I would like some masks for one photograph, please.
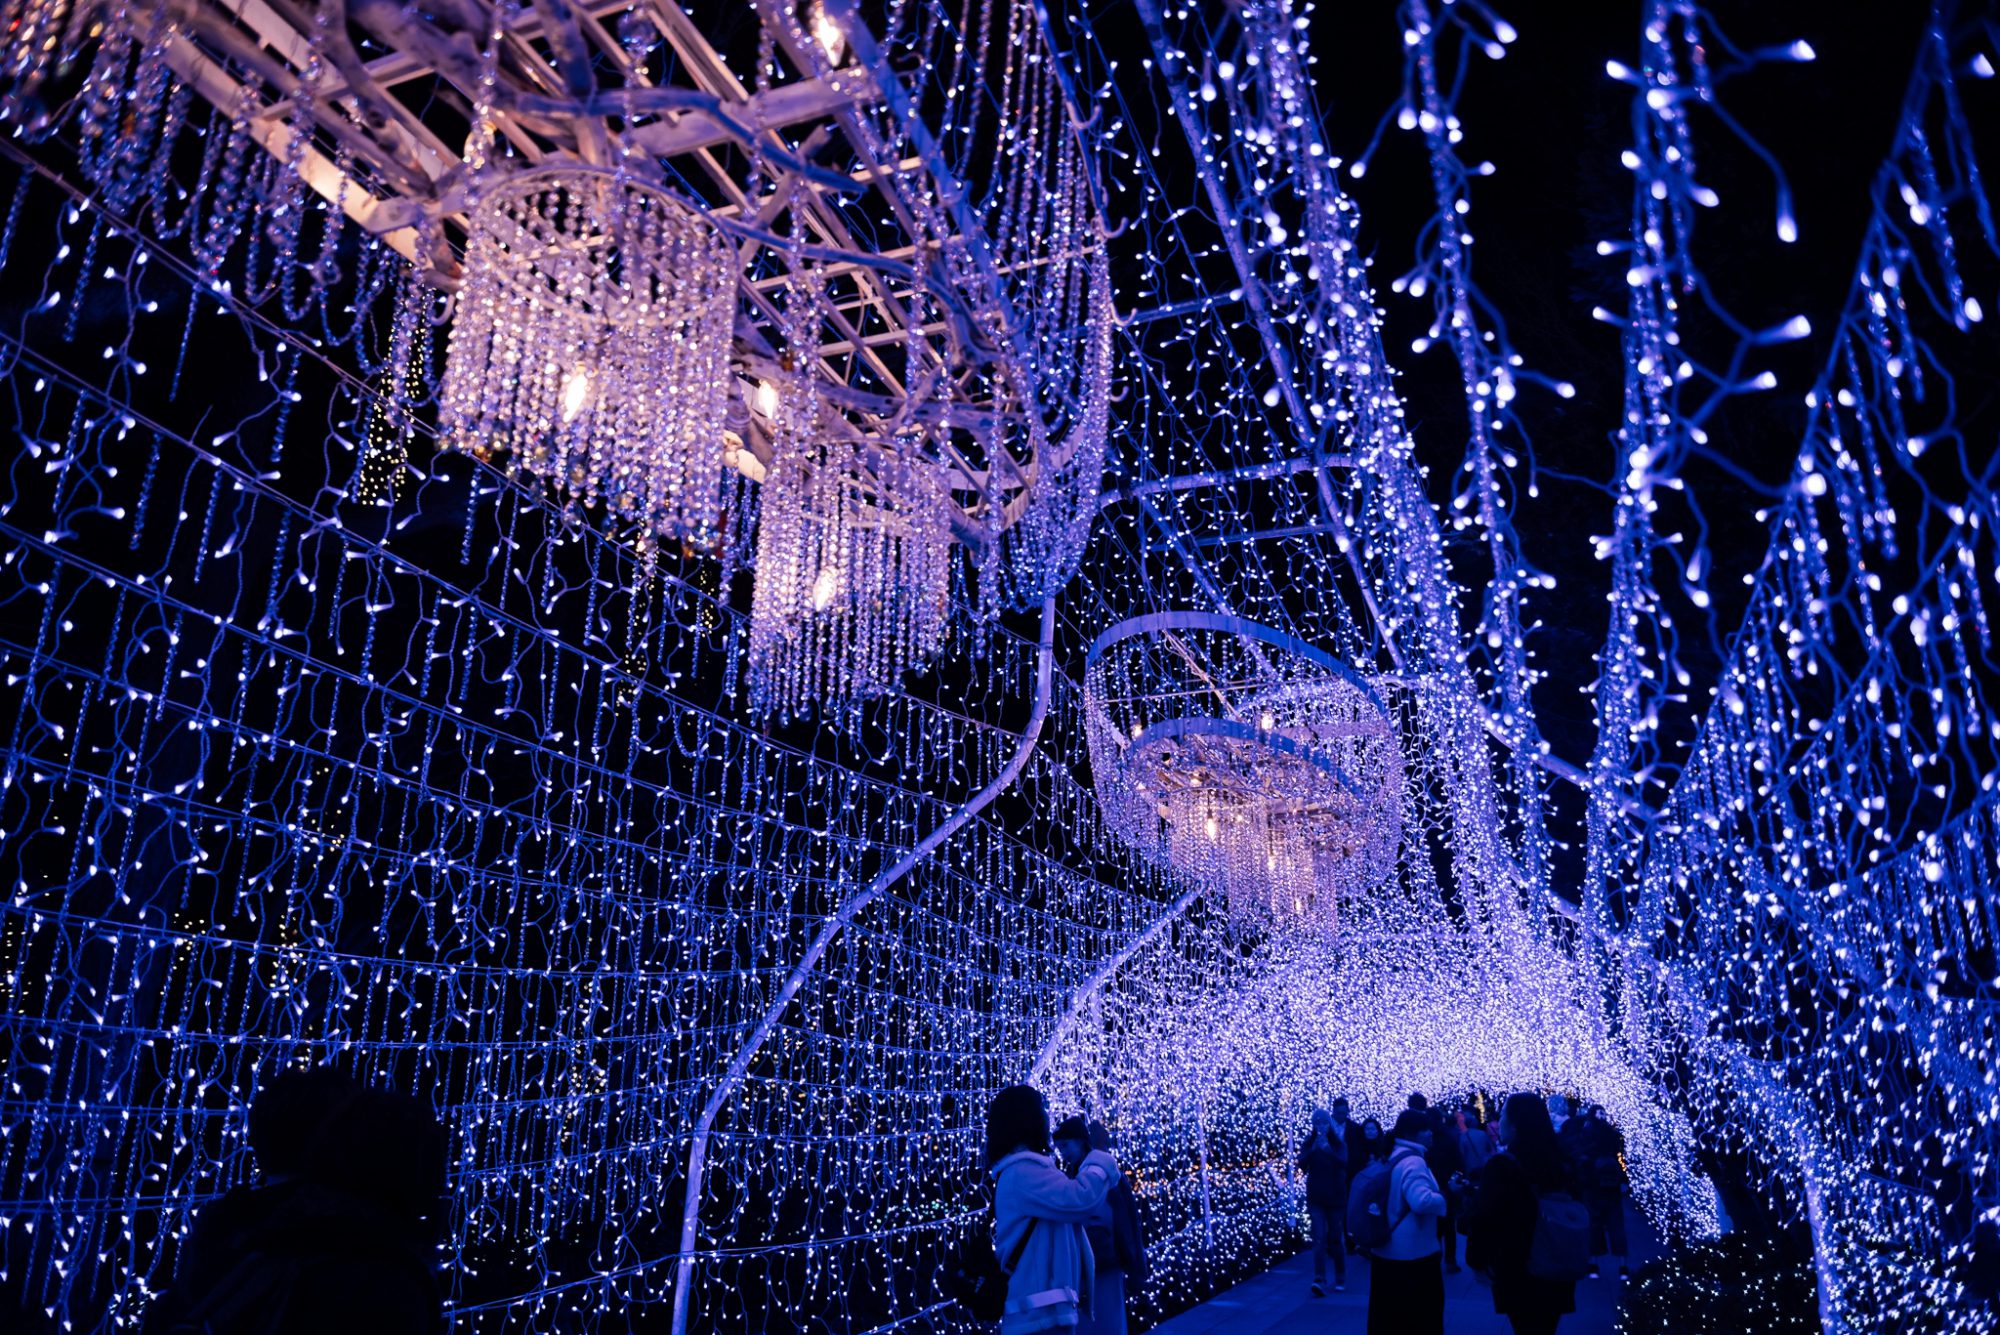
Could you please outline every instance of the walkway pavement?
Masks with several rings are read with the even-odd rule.
[[[1364,1335],[1366,1324],[1369,1266],[1365,1257],[1349,1257],[1347,1292],[1331,1292],[1321,1298],[1310,1297],[1311,1265],[1309,1256],[1303,1253],[1153,1328],[1160,1335]],[[1445,1335],[1512,1335],[1508,1322],[1493,1313],[1491,1294],[1468,1270],[1446,1276]],[[1577,1313],[1562,1320],[1559,1335],[1610,1335],[1614,1331],[1622,1286],[1613,1263],[1604,1279],[1581,1281],[1577,1287]],[[1637,1211],[1629,1211],[1634,1266],[1658,1254],[1658,1247]]]

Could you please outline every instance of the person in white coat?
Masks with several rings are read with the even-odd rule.
[[[1083,1155],[1073,1179],[1052,1159],[1048,1109],[1041,1092],[1025,1085],[1006,1088],[988,1105],[985,1156],[995,1182],[994,1254],[1004,1259],[1019,1255],[1011,1270],[1001,1324],[1002,1335],[1025,1335],[1045,1331],[1074,1331],[1095,1285],[1094,1262],[1084,1229],[1121,1175],[1116,1161],[1109,1153],[1093,1148]]]
[[[1409,1108],[1398,1118],[1393,1132],[1395,1143],[1389,1158],[1391,1177],[1386,1213],[1393,1225],[1387,1241],[1372,1253],[1367,1335],[1443,1335],[1444,1289],[1437,1221],[1446,1213],[1447,1201],[1424,1157],[1434,1137],[1434,1125],[1426,1112]]]

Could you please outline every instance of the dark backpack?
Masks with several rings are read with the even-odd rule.
[[[990,1226],[977,1229],[953,1249],[947,1260],[945,1286],[951,1297],[977,1321],[988,1323],[997,1322],[1004,1313],[1010,1275],[1018,1265],[1038,1220],[1032,1219],[1010,1255],[1006,1266],[1002,1267],[993,1248]]]
[[[1391,1219],[1388,1212],[1393,1183],[1393,1166],[1416,1151],[1404,1151],[1385,1161],[1373,1161],[1354,1176],[1348,1204],[1348,1231],[1364,1251],[1373,1251],[1385,1245],[1401,1219]]]
[[[1584,1277],[1591,1268],[1591,1225],[1589,1210],[1566,1192],[1550,1191],[1538,1197],[1536,1222],[1528,1258],[1528,1273],[1535,1278],[1556,1281],[1573,1281]]]
[[[1135,1288],[1144,1284],[1150,1273],[1136,1201],[1128,1181],[1122,1178],[1107,1197],[1112,1206],[1114,1251],[1118,1267],[1126,1273],[1128,1284]]]

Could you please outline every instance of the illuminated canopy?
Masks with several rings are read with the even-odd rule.
[[[1903,1310],[1947,1332],[1990,1328],[1963,1278],[1973,1222],[2000,1194],[1996,587],[1990,333],[2000,261],[1990,197],[1993,25],[1944,2],[1921,24],[1847,286],[1802,315],[1738,317],[1696,226],[1781,254],[1807,226],[1773,155],[1729,111],[1738,87],[1816,60],[1806,40],[1742,50],[1689,0],[1638,0],[1638,45],[1602,72],[1632,117],[1614,185],[1630,223],[1591,241],[1612,268],[1600,369],[1532,365],[1473,268],[1485,178],[1524,156],[1480,91],[1522,34],[1480,0],[1406,0],[1395,12],[1403,81],[1374,135],[1331,132],[1319,34],[1347,21],[1295,0],[1181,6],[636,0],[0,0],[0,118],[7,169],[0,363],[17,442],[0,495],[0,1264],[48,1321],[130,1329],[168,1282],[198,1210],[252,1173],[246,1113],[276,1071],[326,1061],[429,1100],[453,1132],[446,1272],[454,1318],[475,1330],[901,1330],[950,1325],[941,1258],[983,1215],[978,1157],[985,1101],[1019,1079],[1108,1122],[1141,1180],[1159,1303],[1192,1296],[1298,1232],[1292,1134],[1337,1093],[1384,1117],[1409,1094],[1545,1088],[1602,1101],[1627,1132],[1640,1205],[1675,1240],[1715,1230],[1717,1153],[1806,1213],[1828,1329]],[[1417,216],[1415,261],[1393,275],[1356,199],[1379,182]],[[1551,423],[1606,447],[1580,480],[1546,463]],[[1577,602],[1540,563],[1575,547],[1600,565]],[[1585,745],[1550,703],[1555,685],[1590,693]]]

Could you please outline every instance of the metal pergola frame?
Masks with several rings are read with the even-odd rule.
[[[747,448],[735,455],[741,471],[760,480],[772,456],[771,428],[754,409],[755,385],[789,369],[779,306],[790,263],[803,256],[830,290],[819,304],[816,377],[829,430],[867,440],[919,434],[960,503],[952,518],[955,538],[976,547],[1020,515],[1042,462],[1008,422],[1037,411],[1032,391],[997,401],[980,384],[986,370],[1020,360],[1018,325],[979,220],[941,153],[879,161],[861,118],[884,110],[907,117],[918,103],[847,0],[750,0],[770,61],[747,81],[724,53],[725,40],[670,0],[532,0],[504,18],[497,0],[441,0],[419,15],[390,0],[168,0],[159,13],[172,72],[362,229],[409,259],[441,291],[457,289],[467,193],[478,171],[567,167],[628,175],[693,203],[735,243],[741,264],[730,426]],[[911,200],[920,189],[943,201],[955,235],[929,236]],[[667,60],[635,59],[620,34],[644,22]],[[490,156],[472,134],[457,148],[448,140],[482,111],[494,134]],[[943,250],[978,280],[951,284]],[[1051,253],[1041,265],[1077,258]]]

